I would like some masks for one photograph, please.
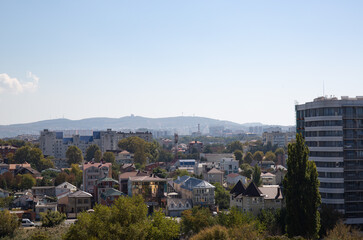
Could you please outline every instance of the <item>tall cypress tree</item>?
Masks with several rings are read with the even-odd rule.
[[[288,158],[287,163],[288,171],[283,182],[287,213],[287,232],[289,237],[298,236],[303,236],[309,238],[318,238],[318,234],[320,227],[320,216],[318,211],[318,207],[321,203],[321,199],[319,191],[319,183],[317,170],[314,162],[308,160],[309,155],[309,151],[301,134],[296,134],[296,142],[288,145]]]

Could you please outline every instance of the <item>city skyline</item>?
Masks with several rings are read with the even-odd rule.
[[[102,3],[95,1],[81,1],[66,3],[28,1],[24,2],[2,1],[0,5],[3,10],[0,20],[2,32],[0,66],[0,103],[2,107],[0,125],[32,122],[49,119],[64,118],[75,120],[93,117],[105,117],[116,118],[132,115],[148,117],[200,116],[241,123],[258,122],[271,125],[295,125],[295,102],[304,103],[323,95],[348,96],[353,97],[361,95],[363,54],[363,36],[361,11],[363,4],[359,1],[342,2],[338,1],[271,2],[267,1],[253,2],[184,1],[179,3],[156,1],[125,2],[113,1]]]

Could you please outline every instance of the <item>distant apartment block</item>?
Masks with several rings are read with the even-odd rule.
[[[310,151],[309,156],[316,164],[320,182],[320,192],[323,204],[330,206],[344,213],[347,224],[363,224],[363,97],[354,97],[356,98],[342,97],[340,100],[336,98],[321,97],[300,105],[296,105],[296,124],[297,132],[302,134]]]
[[[262,136],[263,138],[263,142],[265,145],[269,143],[269,141],[272,145],[276,145],[279,147],[284,147],[286,146],[297,137],[295,132],[286,132],[274,131],[272,132],[264,132]]]
[[[66,158],[66,152],[69,146],[77,146],[85,154],[87,148],[91,145],[95,144],[99,146],[102,152],[117,150],[118,148],[118,142],[122,139],[127,138],[132,136],[136,136],[141,138],[148,142],[153,140],[152,133],[148,132],[129,132],[129,133],[113,131],[111,129],[107,129],[107,131],[93,131],[92,135],[88,136],[74,135],[70,137],[64,137],[63,132],[49,131],[48,129],[44,129],[40,134],[40,147],[44,155],[49,156],[53,156],[56,158]]]

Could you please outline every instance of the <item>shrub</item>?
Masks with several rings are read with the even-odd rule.
[[[41,218],[42,226],[45,227],[52,227],[56,226],[60,224],[66,219],[66,215],[62,213],[54,211],[49,211],[45,213],[41,213]]]
[[[5,210],[6,211],[0,211],[0,237],[11,236],[13,236],[14,233],[17,228],[19,227],[20,223],[18,220],[17,216],[15,214],[11,214],[9,211]]]

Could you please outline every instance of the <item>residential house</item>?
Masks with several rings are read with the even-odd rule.
[[[141,176],[149,176],[149,173],[142,171],[134,171],[130,172],[126,172],[119,174],[119,190],[127,195],[128,195],[128,182],[130,177]]]
[[[188,152],[191,153],[197,152],[198,153],[202,153],[204,149],[203,144],[202,142],[198,141],[191,141],[190,143],[189,141],[188,148]]]
[[[0,146],[0,159],[6,159],[8,154],[10,153],[15,154],[15,153],[17,149],[17,147],[13,147],[13,146],[8,145],[6,146]]]
[[[127,196],[127,195],[113,188],[110,188],[101,193],[100,200],[100,204],[108,206],[111,206],[114,202],[116,200],[120,197],[123,196]]]
[[[134,162],[134,154],[132,154],[129,152],[125,150],[122,151],[117,153],[115,157],[115,162],[118,164],[130,164]]]
[[[19,208],[23,210],[33,209],[35,205],[34,198],[31,191],[29,190],[27,190],[23,192],[18,192],[14,193],[14,199],[10,206],[13,208]]]
[[[182,212],[184,211],[192,208],[192,203],[191,199],[186,199],[172,198],[168,198],[167,200],[166,215],[172,217],[181,217]]]
[[[0,175],[2,175],[4,173],[9,171],[9,164],[1,163],[0,164]]]
[[[0,188],[0,198],[10,197],[9,196],[9,192],[5,190]]]
[[[55,193],[57,197],[60,195],[61,195],[67,192],[72,192],[70,193],[77,191],[77,187],[68,182],[65,182],[55,187]]]
[[[56,197],[56,191],[55,186],[34,186],[36,187],[32,187],[32,193],[34,197],[40,197],[47,196]]]
[[[239,163],[238,161],[233,159],[234,158],[222,158],[220,161],[220,170],[223,171],[224,171],[225,175],[227,175],[231,173],[238,173],[239,171]]]
[[[233,186],[239,182],[237,181],[242,181],[242,183],[246,185],[247,183],[247,179],[246,177],[241,175],[237,173],[232,173],[228,175],[227,174],[226,179],[227,185],[232,186]]]
[[[264,208],[267,209],[280,209],[282,208],[284,204],[283,197],[280,186],[278,185],[264,185],[261,187],[259,187],[259,189],[264,197]]]
[[[155,163],[151,163],[145,166],[144,170],[150,172],[151,172],[156,168],[161,167],[159,168],[164,168],[166,167],[166,163],[162,162],[153,162]]]
[[[120,167],[120,172],[122,173],[127,172],[131,172],[136,171],[136,168],[134,164],[132,163],[128,163],[130,164],[122,164]]]
[[[80,190],[78,191],[70,194],[65,198],[68,198],[66,204],[66,211],[68,218],[76,218],[78,213],[85,211],[92,208],[92,198],[93,198],[92,194],[86,192],[84,191]]]
[[[284,166],[280,165],[277,165],[275,169],[274,173],[276,176],[276,184],[278,185],[282,185],[283,180],[286,174],[287,174],[287,170]]]
[[[21,167],[30,167],[32,166],[28,163],[26,162],[22,164],[9,164],[8,170],[14,174],[17,169]]]
[[[208,171],[207,175],[207,179],[206,180],[211,183],[218,183],[222,185],[223,185],[224,173],[224,172],[219,170],[215,168],[213,168],[209,171]]]
[[[268,172],[266,173],[261,173],[261,178],[263,186],[264,185],[276,185],[276,175]]]
[[[115,189],[113,188],[118,187],[118,181],[115,180],[111,178],[106,178],[108,177],[101,179],[97,180],[94,191],[94,198],[97,203],[101,203],[101,194],[106,191],[110,189]]]
[[[49,201],[48,201],[44,199],[40,199],[36,204],[34,208],[36,215],[36,220],[40,220],[41,216],[41,213],[45,213],[49,211],[57,211],[57,202]]]
[[[101,162],[101,163],[88,162],[83,165],[83,190],[89,193],[94,194],[94,187],[96,184],[97,180],[107,177],[112,177],[112,164],[110,163]]]
[[[41,179],[42,178],[41,173],[40,173],[36,170],[30,167],[21,167],[17,168],[14,172],[14,176],[15,175],[21,174],[21,175],[25,174],[29,174],[33,176],[33,177],[37,179]]]

